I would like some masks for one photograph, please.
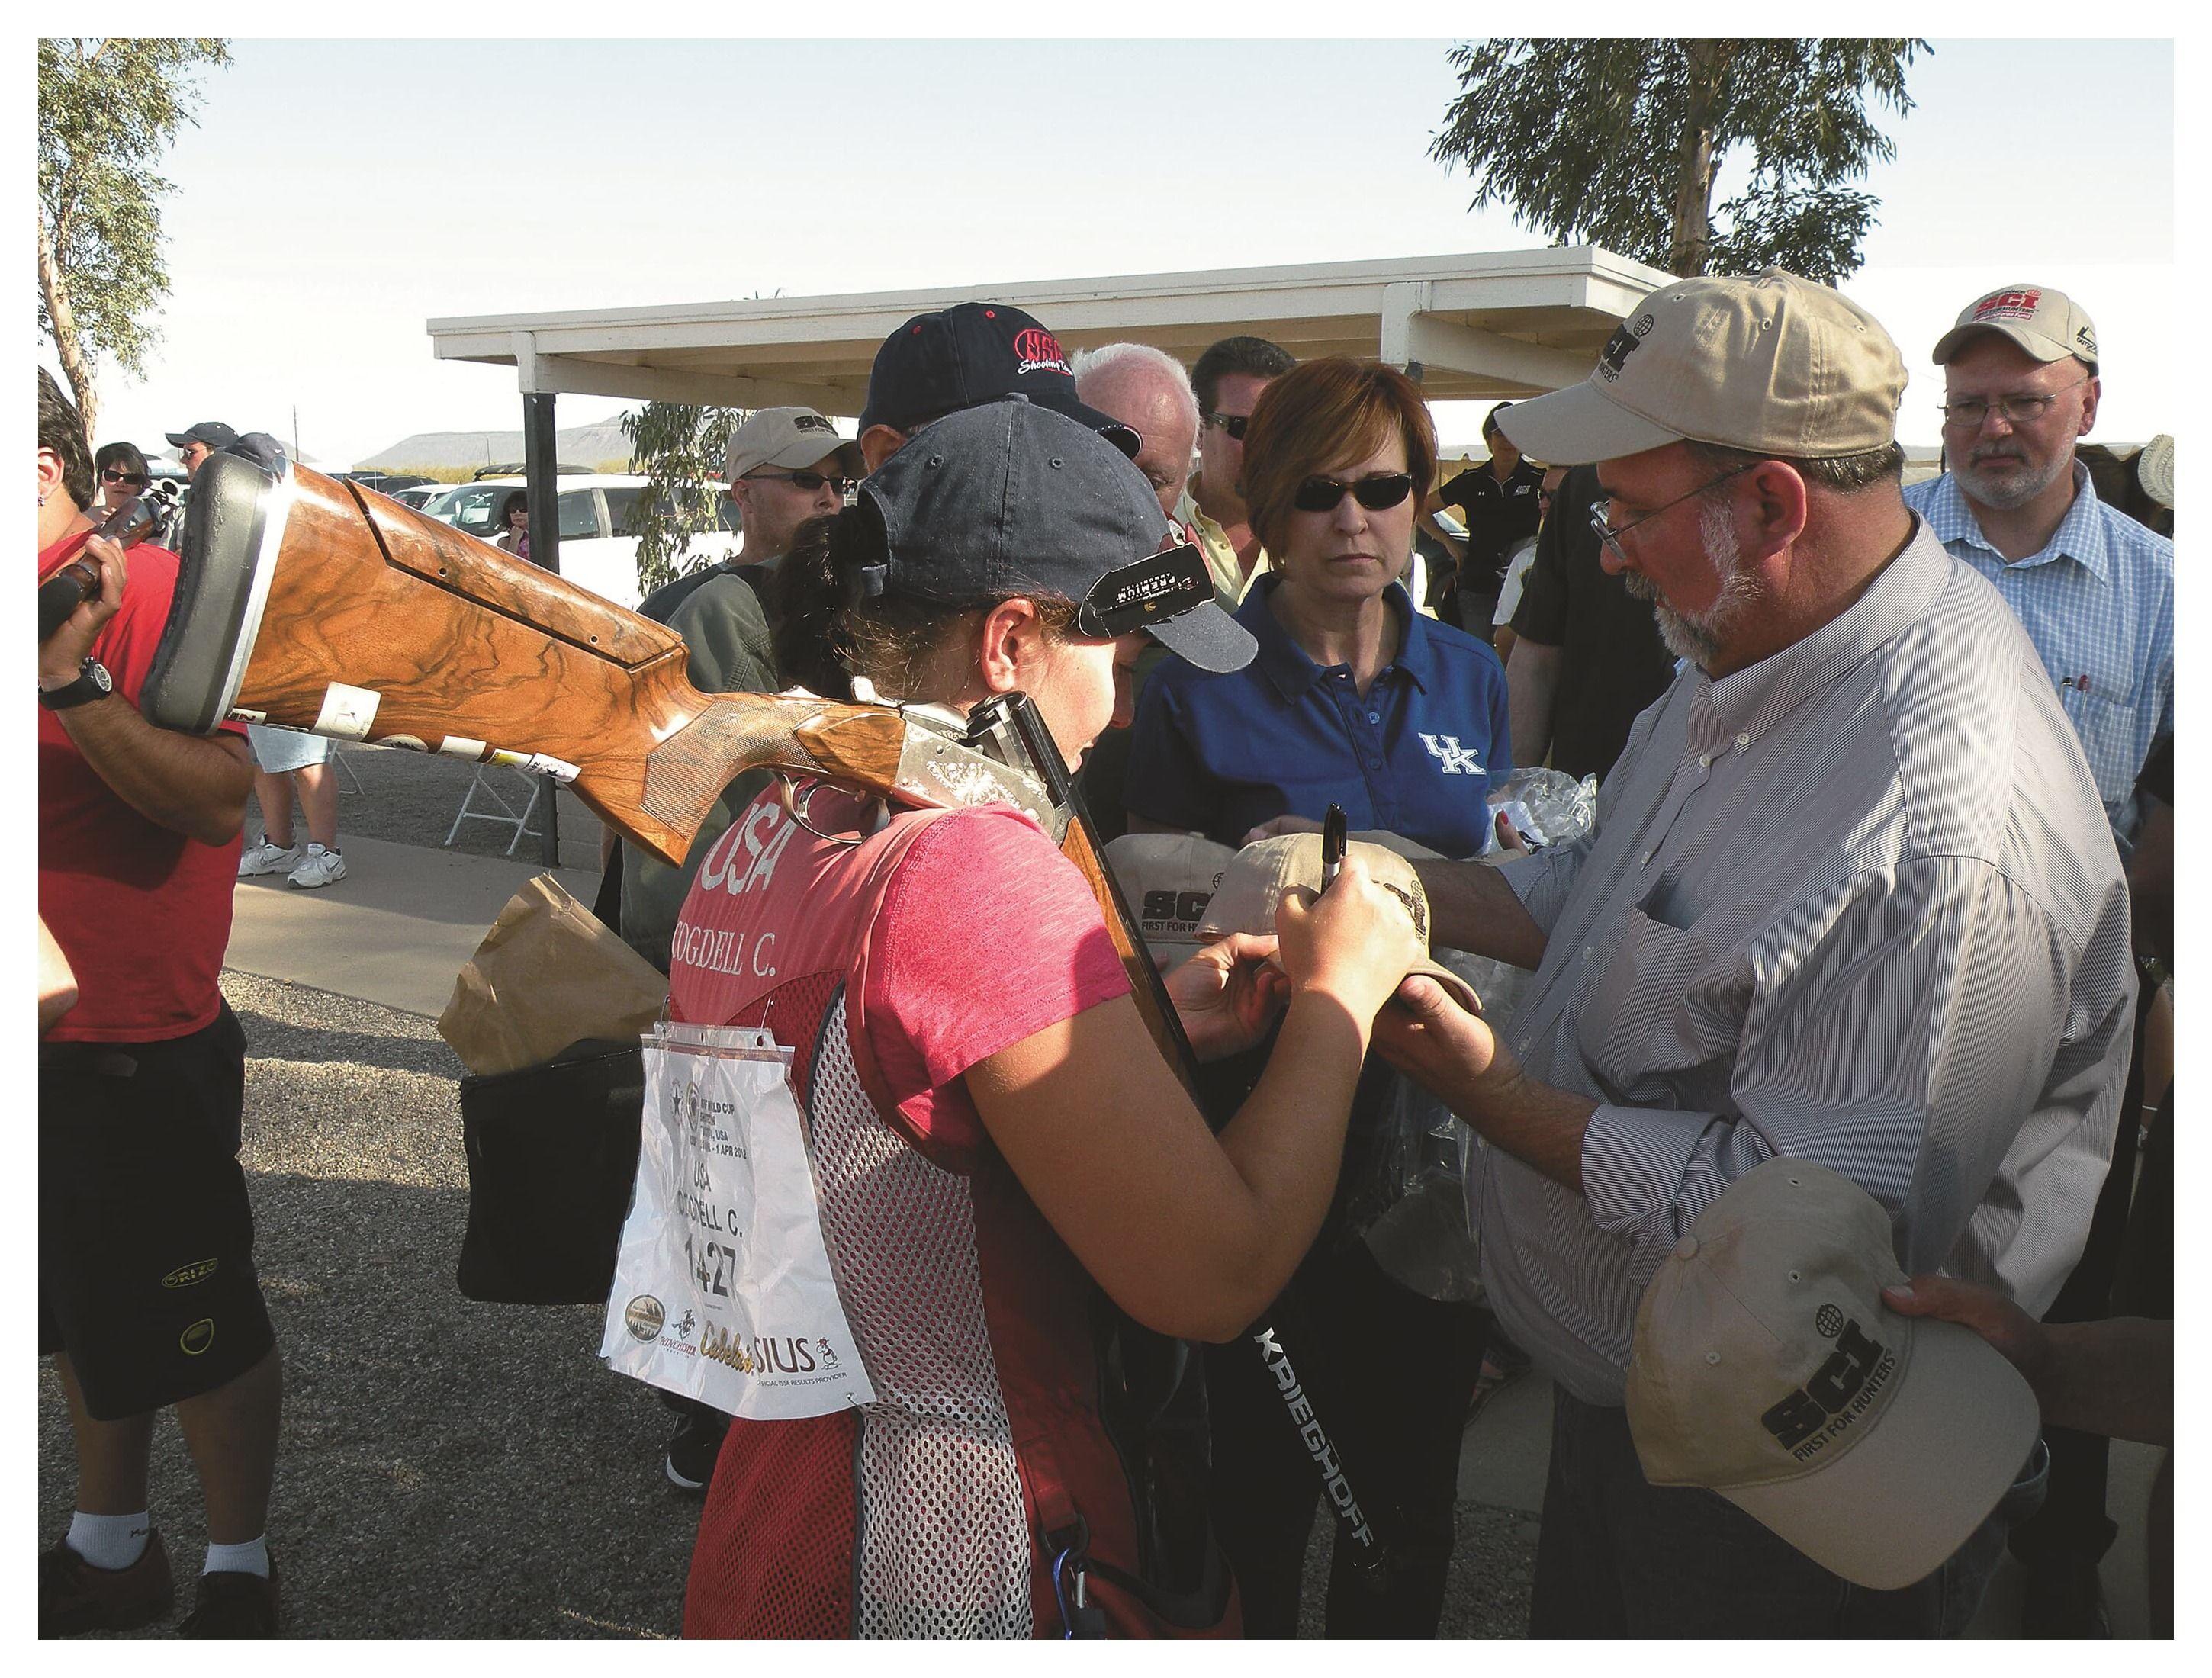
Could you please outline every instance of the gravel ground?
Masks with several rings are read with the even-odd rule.
[[[270,1529],[283,1565],[287,1634],[301,1637],[665,1637],[676,1635],[698,1504],[670,1487],[658,1469],[667,1415],[647,1389],[599,1365],[597,1309],[489,1306],[463,1299],[453,1280],[467,1207],[457,1092],[461,1067],[426,1018],[227,970],[222,982],[248,1035],[244,1160],[256,1208],[258,1262],[285,1363],[284,1420]],[[1536,1525],[1525,1513],[1463,1501],[1443,1632],[1451,1637],[1516,1637],[1524,1628]],[[339,831],[429,846],[442,841],[470,778],[468,766],[398,751],[346,748]],[[205,1536],[196,1481],[171,1414],[156,1431],[150,1504],[179,1572],[183,1610]],[[39,1391],[39,1533],[44,1548],[66,1531],[75,1479],[66,1411],[51,1363],[41,1360]],[[596,866],[597,819],[565,794],[559,819],[564,863]],[[1330,1532],[1316,1519],[1300,1635],[1319,1637]],[[501,855],[507,830],[467,823],[455,848]]]

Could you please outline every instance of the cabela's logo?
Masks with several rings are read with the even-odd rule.
[[[205,1280],[216,1272],[218,1267],[218,1259],[210,1258],[179,1267],[161,1278],[161,1286],[166,1289],[174,1290],[193,1286]]]
[[[665,1321],[665,1306],[657,1298],[648,1295],[633,1297],[625,1310],[625,1325],[634,1338],[642,1342],[649,1342],[659,1337]]]

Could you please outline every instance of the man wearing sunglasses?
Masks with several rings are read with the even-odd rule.
[[[1377,1024],[1376,1045],[1485,1136],[1469,1190],[1489,1302],[1509,1334],[1555,1377],[1553,1444],[1531,1609],[1537,1636],[1903,1636],[1957,1632],[1972,1614],[2008,1522],[1993,1515],[1945,1566],[1904,1590],[1875,1590],[1827,1572],[1709,1488],[1647,1482],[1622,1408],[1630,1349],[1644,1286],[1734,1180],[1777,1155],[1814,1159],[1856,1181],[1888,1209],[1899,1264],[1994,1284],[2033,1313],[2048,1307],[2081,1248],[2114,1135],[2134,1006],[2126,894],[2092,779],[2033,647],[1996,591],[1905,506],[1894,429],[1905,368],[1881,325],[1839,294],[1773,269],[1753,279],[1683,279],[1644,299],[1583,384],[1516,404],[1501,423],[1523,450],[1557,464],[1597,463],[1604,562],[1654,599],[1687,664],[1636,725],[1584,839],[1500,866],[1421,864],[1437,939],[1537,970],[1510,1021],[1483,1022],[1417,980]],[[1877,1499],[1834,1517],[1878,1528]]]
[[[2026,627],[2086,754],[2116,841],[2132,867],[2142,817],[2136,790],[2145,762],[2173,727],[2173,544],[2096,495],[2075,445],[2094,426],[2101,391],[2095,327],[2081,306],[2050,286],[2007,285],[1970,302],[1932,354],[1944,374],[1943,439],[1949,471],[1906,494],[1952,554],[1990,580]],[[2022,1626],[2029,1635],[2071,1638],[2099,1634],[2106,1620],[2096,1566],[2118,1530],[2106,1514],[2106,1441],[2063,1429],[2051,1434],[2051,1496],[2045,1510],[2013,1535],[2011,1549],[2028,1567]],[[2089,1243],[2049,1320],[2071,1322],[2103,1316],[2117,1269],[2136,1161],[2133,1146],[2118,1146]]]
[[[1192,381],[1200,407],[1199,465],[1171,514],[1193,537],[1205,554],[1216,584],[1217,598],[1227,611],[1241,604],[1255,575],[1267,568],[1267,553],[1250,527],[1243,482],[1244,438],[1251,411],[1268,383],[1296,366],[1295,359],[1278,345],[1256,337],[1237,336],[1218,341],[1204,351],[1192,369]]]

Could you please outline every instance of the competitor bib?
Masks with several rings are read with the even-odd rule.
[[[634,1201],[622,1234],[600,1353],[610,1367],[749,1420],[787,1420],[824,1414],[872,1401],[875,1395],[839,1299],[825,1244],[802,1121],[787,1079],[791,1055],[763,1031],[665,1024],[644,1041],[645,1100]]]

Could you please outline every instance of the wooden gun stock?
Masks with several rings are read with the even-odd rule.
[[[689,684],[684,644],[672,631],[376,493],[294,465],[283,483],[219,457],[204,468],[185,541],[188,566],[226,575],[194,577],[167,630],[147,706],[164,726],[210,727],[228,716],[474,761],[510,763],[552,774],[617,830],[672,864],[681,862],[700,824],[731,777],[755,766],[822,775],[873,791],[895,789],[910,730],[895,710],[796,697],[703,695]],[[209,697],[210,681],[163,680],[164,671],[211,637],[228,639],[229,659],[203,661],[232,678],[228,692]],[[216,604],[228,600],[237,623],[222,622]]]

